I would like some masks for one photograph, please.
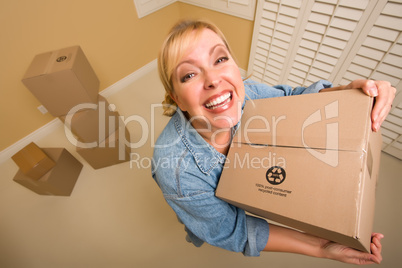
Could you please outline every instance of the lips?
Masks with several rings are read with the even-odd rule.
[[[227,92],[217,97],[213,97],[208,100],[204,105],[207,109],[214,110],[223,107],[229,103],[232,99],[232,94],[231,92]]]

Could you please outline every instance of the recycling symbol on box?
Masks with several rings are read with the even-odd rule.
[[[67,56],[61,56],[57,58],[56,61],[58,62],[62,62],[66,60],[67,58]]]
[[[272,166],[274,167],[269,168],[266,173],[266,178],[269,183],[273,185],[278,185],[284,182],[285,178],[286,178],[286,174],[285,170],[281,167],[277,166]]]

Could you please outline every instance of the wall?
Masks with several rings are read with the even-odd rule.
[[[0,142],[0,152],[16,142],[54,119],[50,114],[43,115],[36,109],[40,104],[32,94],[22,85],[21,79],[34,56],[40,53],[79,44],[84,51],[100,80],[100,91],[120,80],[156,58],[157,52],[164,37],[170,28],[182,14],[191,14],[198,17],[207,17],[218,24],[227,35],[239,60],[240,68],[247,69],[248,57],[252,33],[252,22],[185,4],[177,3],[171,5],[143,18],[138,19],[133,0],[108,1],[90,0],[81,1],[43,0],[32,1],[26,0],[17,1],[0,1],[0,30],[2,34],[0,72],[0,128],[2,132]],[[239,36],[246,37],[241,43],[237,41]],[[239,26],[234,31],[230,26],[235,24]]]

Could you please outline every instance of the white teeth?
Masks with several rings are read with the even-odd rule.
[[[231,96],[230,92],[225,94],[211,101],[205,105],[208,108],[214,109],[217,108],[216,106],[224,104],[228,101]]]

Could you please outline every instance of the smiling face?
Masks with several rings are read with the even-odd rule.
[[[214,32],[209,29],[202,29],[198,35],[193,31],[194,41],[185,51],[184,55],[179,61],[172,75],[173,92],[172,97],[180,109],[186,113],[193,127],[201,133],[212,134],[217,131],[222,131],[227,130],[237,124],[240,118],[240,110],[245,96],[243,81],[241,77],[239,69],[222,39]]]

